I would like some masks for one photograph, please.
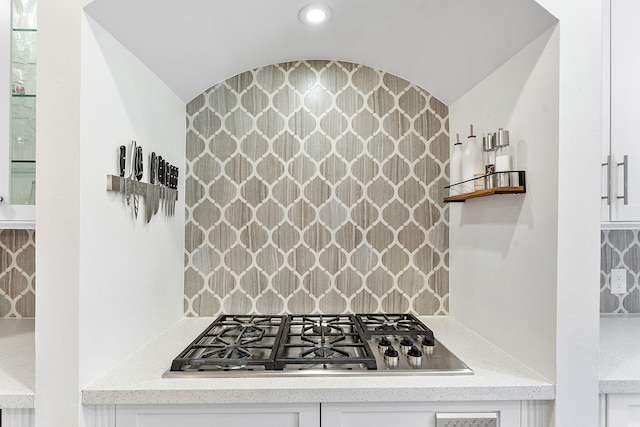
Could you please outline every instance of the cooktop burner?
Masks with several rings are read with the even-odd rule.
[[[371,350],[356,319],[353,315],[293,315],[288,317],[284,325],[284,332],[276,359],[275,369],[308,369],[312,366],[315,370],[320,366],[325,369],[329,365],[347,365],[346,368],[375,369],[375,361]]]
[[[315,314],[311,315],[223,315],[218,318],[174,359],[165,377],[209,377],[231,375],[313,375],[336,374],[472,374],[471,370],[445,347],[435,339],[433,332],[412,314],[349,314],[327,315]]]
[[[275,344],[278,342],[282,324],[285,318],[284,316],[223,315],[216,320],[179,355],[174,360],[171,367],[171,371],[177,371],[193,369],[200,370],[209,370],[214,369],[221,370],[245,367],[273,369],[273,365]]]

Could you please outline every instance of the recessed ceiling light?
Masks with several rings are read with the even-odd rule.
[[[309,25],[316,25],[321,24],[328,21],[331,17],[332,13],[331,9],[327,6],[323,4],[312,4],[304,7],[300,10],[299,17],[302,22]]]

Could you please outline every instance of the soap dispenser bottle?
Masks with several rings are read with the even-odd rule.
[[[470,134],[467,139],[467,143],[462,156],[462,180],[468,182],[464,182],[462,190],[463,193],[472,193],[476,188],[474,178],[484,175],[484,171],[483,158],[481,149],[477,143],[476,138],[473,132],[473,125],[470,125]],[[476,180],[481,183],[481,188],[485,187],[483,179]]]
[[[456,134],[456,142],[453,146],[453,150],[450,161],[450,195],[456,195],[462,193],[462,185],[458,184],[462,181],[462,159],[463,153],[462,144],[459,138],[459,134]]]

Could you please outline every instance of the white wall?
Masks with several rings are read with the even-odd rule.
[[[78,182],[80,178],[80,9],[87,0],[74,0],[63,2],[41,2],[38,6],[38,53],[37,142],[36,233],[37,237],[36,254],[37,292],[35,337],[36,343],[36,392],[35,399],[36,425],[58,427],[79,425],[79,302],[80,194]]]
[[[118,175],[118,146],[129,144],[132,139],[144,148],[144,182],[149,182],[148,156],[153,151],[184,171],[186,105],[137,59],[90,18],[86,18],[82,30],[81,130],[80,205],[80,341],[81,385],[86,385],[146,341],[158,334],[183,316],[184,199],[178,200],[175,216],[169,217],[161,211],[146,225],[144,197],[140,197],[138,217],[134,220],[132,207],[125,204],[120,193],[106,191],[106,174]]]
[[[555,28],[546,32],[450,107],[450,129],[453,136],[458,132],[464,140],[469,133],[469,124],[473,122],[475,134],[481,142],[483,134],[503,128],[509,130],[515,166],[527,172],[527,193],[523,195],[503,195],[471,200],[464,203],[450,205],[450,269],[451,315],[549,378],[555,378],[555,337],[557,234],[558,104],[558,46],[559,30]]]
[[[36,421],[38,426],[84,426],[80,402],[80,390],[120,360],[182,317],[184,230],[184,202],[179,200],[174,217],[157,216],[148,226],[144,222],[144,202],[140,202],[139,217],[134,221],[118,194],[106,192],[106,174],[117,174],[117,148],[135,138],[145,148],[145,170],[147,154],[154,150],[183,170],[184,148],[185,104],[136,59],[99,27],[84,18],[80,0],[63,2],[50,10],[45,3],[40,9],[42,49],[39,59],[39,111],[43,117],[38,122],[38,196],[37,250],[38,298],[36,321]],[[183,194],[184,185],[181,179],[180,190]]]
[[[557,427],[585,426],[592,427],[598,426],[599,263],[600,253],[600,154],[602,114],[601,106],[602,68],[601,42],[602,38],[602,0],[536,0],[560,20],[559,127],[558,225],[557,268],[556,396],[555,419]]]
[[[556,384],[555,425],[559,427],[585,426],[596,427],[598,420],[598,411],[599,246],[600,139],[601,133],[601,48],[602,4],[596,0],[537,0],[559,19],[558,34],[551,39],[559,51],[558,76],[557,184],[540,175],[540,156],[534,160],[531,144],[526,144],[526,160],[519,159],[528,173],[528,193],[520,203],[504,199],[496,203],[476,202],[476,207],[452,208],[451,249],[460,243],[460,253],[452,249],[451,258],[452,315],[554,380]],[[503,293],[486,293],[493,287],[487,280],[492,273],[489,267],[481,265],[474,257],[482,246],[495,253],[481,255],[485,261],[506,259],[522,268],[517,271],[503,262],[497,264],[495,269],[511,271],[518,279],[502,283]],[[552,52],[548,46],[517,99],[508,98],[513,104],[534,107],[536,79],[545,77],[539,73]],[[461,130],[467,135],[468,124],[456,117],[466,99],[495,76],[490,77],[450,108],[452,133]],[[456,268],[463,256],[469,258],[472,253],[476,274],[472,277]],[[540,110],[529,118],[530,126],[544,127],[549,123],[536,118],[545,116],[546,112]],[[487,117],[476,118],[478,133],[482,130],[478,120],[492,120],[504,110],[495,105]],[[514,114],[504,126],[513,132],[512,137],[519,137],[514,126],[520,119]],[[522,338],[508,332],[504,336],[491,331],[493,327],[522,331]],[[541,343],[526,344],[532,336],[542,337]],[[493,231],[482,233],[476,229],[483,223]],[[554,219],[543,209],[558,209]],[[486,214],[478,212],[479,203],[487,205]],[[558,233],[554,243],[549,237],[555,227]],[[499,86],[512,81],[512,76],[506,76]],[[555,283],[550,284],[541,279],[555,277]],[[474,301],[464,295],[467,291],[478,299]],[[529,242],[530,253],[521,248]],[[553,221],[545,225],[544,218]],[[504,323],[494,321],[494,315]],[[555,322],[555,332],[549,330]]]

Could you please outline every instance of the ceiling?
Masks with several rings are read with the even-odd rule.
[[[239,73],[264,65],[303,59],[332,59],[363,64],[400,76],[422,87],[447,104],[451,104],[557,21],[554,17],[533,0],[323,0],[333,11],[333,19],[318,27],[307,26],[298,19],[299,9],[314,1],[280,0],[94,0],[84,10],[144,63],[186,103],[211,86]]]

